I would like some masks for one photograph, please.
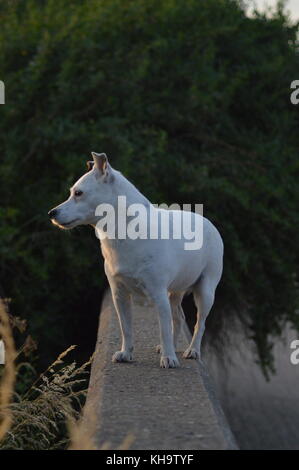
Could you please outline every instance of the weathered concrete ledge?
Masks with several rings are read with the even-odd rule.
[[[110,292],[106,293],[101,310],[99,331],[86,404],[84,410],[84,424],[98,447],[109,441],[111,449],[117,449],[127,435],[133,433],[134,441],[129,449],[171,450],[236,449],[237,446],[212,387],[204,365],[195,361],[183,359],[181,353],[177,353],[181,363],[180,369],[159,369],[159,356],[155,351],[155,347],[159,342],[158,319],[149,306],[134,304],[134,331],[135,339],[134,362],[117,364],[111,362],[112,354],[120,347],[120,335],[117,317],[112,302]],[[182,352],[187,343],[187,337],[179,348]],[[189,334],[186,327],[185,335]]]

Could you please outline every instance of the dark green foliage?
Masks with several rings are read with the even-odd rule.
[[[290,82],[299,78],[298,57],[296,53],[296,27],[291,26],[280,9],[271,19],[261,15],[249,19],[235,0],[167,0],[9,1],[1,2],[0,61],[0,77],[6,84],[6,105],[0,107],[1,189],[0,266],[1,284],[6,296],[12,297],[14,310],[27,317],[34,335],[40,339],[46,364],[52,355],[94,325],[104,278],[97,241],[91,229],[82,228],[66,234],[50,226],[46,211],[66,198],[69,185],[83,173],[90,150],[105,151],[110,157],[112,164],[130,178],[153,202],[204,203],[205,215],[213,221],[222,233],[225,244],[225,268],[223,280],[218,292],[219,317],[233,311],[241,314],[251,327],[262,365],[266,370],[271,364],[269,334],[279,335],[287,319],[299,329],[297,306],[298,240],[298,129],[299,119],[298,108],[290,104]]]

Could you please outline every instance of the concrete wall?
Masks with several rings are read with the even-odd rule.
[[[118,448],[128,434],[134,435],[130,449],[166,449],[170,450],[193,449],[236,449],[237,447],[205,368],[202,364],[191,360],[184,360],[179,352],[181,369],[159,369],[159,357],[154,350],[159,341],[158,322],[157,316],[151,307],[143,304],[134,304],[135,355],[132,363],[113,364],[111,360],[112,354],[120,347],[120,338],[118,322],[109,291],[103,300],[98,337],[86,404],[84,411],[84,423],[99,448],[108,441],[112,449]],[[182,352],[186,344],[186,337],[184,343],[179,346]]]

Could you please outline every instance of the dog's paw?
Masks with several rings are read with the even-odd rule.
[[[188,347],[184,353],[183,352],[183,357],[186,359],[200,359],[200,354],[196,349]]]
[[[180,366],[179,362],[176,356],[175,355],[173,356],[162,356],[160,360],[160,367],[163,368],[176,368]]]
[[[132,360],[132,353],[127,351],[116,351],[112,358],[112,362],[116,363],[117,362],[131,362]]]

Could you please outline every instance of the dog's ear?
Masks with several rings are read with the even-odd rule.
[[[92,170],[94,165],[94,161],[87,161],[87,167],[88,171],[91,171]]]
[[[101,175],[102,176],[106,175],[108,171],[108,159],[105,153],[97,154],[99,153],[91,152],[93,158],[94,164],[94,165],[99,171]]]

